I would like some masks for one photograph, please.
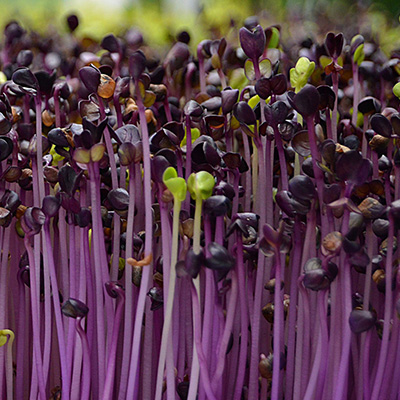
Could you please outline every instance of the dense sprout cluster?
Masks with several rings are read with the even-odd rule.
[[[262,28],[255,17],[247,19],[232,44],[224,38],[202,41],[192,53],[189,33],[183,31],[163,58],[144,43],[140,33],[132,29],[119,39],[110,33],[100,43],[81,41],[73,35],[80,21],[74,16],[68,18],[69,36],[48,38],[24,31],[15,21],[6,25],[1,55],[0,130],[0,398],[79,399],[209,399],[396,399],[399,394],[400,305],[397,238],[400,227],[400,128],[399,99],[400,52],[387,58],[376,43],[366,41],[361,35],[346,39],[343,34],[328,33],[323,43],[303,40],[295,57],[280,40],[280,26]]]

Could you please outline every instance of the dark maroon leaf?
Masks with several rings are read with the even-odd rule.
[[[296,111],[300,113],[305,118],[315,115],[318,110],[320,100],[320,96],[318,90],[313,86],[307,83],[292,99],[292,104]]]
[[[201,106],[205,108],[207,110],[212,112],[216,112],[221,108],[222,102],[221,97],[215,96],[201,103]]]
[[[233,111],[234,115],[239,122],[248,125],[254,125],[256,122],[256,116],[252,108],[244,101],[240,101],[240,102],[234,105]]]
[[[235,260],[231,254],[230,254],[226,248],[217,243],[213,242],[208,245],[207,249],[210,254],[210,256],[206,258],[205,266],[215,271],[223,272],[224,275],[235,266]]]
[[[201,117],[203,113],[203,109],[201,105],[195,101],[193,100],[191,100],[185,105],[184,110],[185,115],[188,115],[193,118],[197,118],[196,119]]]
[[[17,59],[17,63],[19,67],[29,67],[33,60],[33,54],[31,50],[21,50],[18,54]]]
[[[272,93],[276,95],[281,95],[285,93],[287,89],[287,79],[285,75],[283,74],[277,74],[270,78],[270,82],[271,88]]]
[[[67,18],[67,23],[69,28],[71,32],[75,31],[76,29],[79,25],[79,21],[77,16],[73,14],[74,15],[69,15]]]
[[[267,104],[264,110],[265,110],[265,117],[267,122],[271,125],[277,125],[284,122],[287,116],[289,110],[286,104],[282,101],[276,101],[271,105]]]
[[[135,162],[135,155],[136,149],[134,145],[132,143],[124,142],[119,146],[118,150],[118,154],[120,162],[121,165],[126,166],[130,165],[130,164]]]
[[[43,71],[39,71],[34,74],[38,82],[41,94],[50,95],[52,91],[55,80],[57,75],[55,70],[50,74],[46,71],[41,70]]]
[[[241,46],[244,52],[249,58],[253,60],[257,60],[263,54],[266,43],[266,39],[264,29],[258,24],[251,32],[248,28],[242,27],[239,32],[239,37]]]
[[[37,80],[34,74],[27,68],[23,67],[18,69],[13,73],[12,78],[13,82],[21,87],[26,88],[32,89],[36,91],[39,89],[39,85]]]
[[[127,210],[129,205],[129,194],[125,189],[121,188],[117,188],[110,191],[107,196],[107,199],[111,205],[115,210],[122,211]]]
[[[65,131],[59,128],[53,128],[48,134],[48,139],[50,143],[55,145],[58,146],[65,147],[69,147],[70,145],[66,137],[66,135]]]
[[[239,168],[241,160],[241,157],[239,153],[235,153],[229,152],[223,156],[223,159],[225,163],[228,168],[233,169]]]
[[[226,88],[221,93],[222,108],[222,112],[224,115],[230,113],[232,110],[238,99],[239,94],[239,90],[238,89],[234,89]]]
[[[229,199],[225,196],[219,195],[214,195],[205,200],[203,206],[203,212],[207,215],[214,217],[221,216],[225,215],[230,209],[231,207],[231,203]]]
[[[391,137],[392,131],[392,126],[388,119],[384,116],[381,114],[374,114],[371,119],[370,121],[371,127],[374,131],[380,135],[388,138]]]
[[[0,138],[0,161],[3,161],[7,159],[11,154],[13,150],[13,144],[12,140],[9,137],[3,136],[1,137]]]
[[[185,269],[188,274],[194,279],[197,277],[199,272],[200,272],[201,266],[205,265],[205,257],[203,252],[201,251],[200,253],[196,254],[194,253],[193,249],[189,249],[185,258]]]
[[[91,65],[92,66],[87,66],[80,69],[79,72],[79,76],[82,82],[85,86],[90,92],[91,93],[96,93],[99,85],[100,83],[101,74],[99,70],[95,66]]]
[[[71,298],[69,298],[63,305],[61,309],[62,312],[65,316],[76,319],[77,318],[85,318],[89,311],[89,309],[86,304],[79,300]]]
[[[320,96],[319,109],[323,110],[327,108],[328,108],[333,111],[336,96],[333,90],[330,86],[324,85],[322,85],[317,87]]]
[[[113,34],[109,34],[104,37],[101,42],[101,47],[102,47],[112,53],[115,53],[119,51],[119,44],[117,39]]]
[[[257,94],[260,98],[265,100],[266,99],[272,94],[272,89],[271,80],[270,78],[260,77],[262,78],[258,79],[255,85],[255,90]]]
[[[5,208],[9,210],[11,213],[15,213],[21,203],[21,201],[19,198],[18,194],[14,191],[7,189],[2,197],[0,201],[0,205]]]
[[[311,153],[309,141],[308,131],[307,130],[303,130],[299,132],[298,132],[294,135],[291,143],[293,148],[297,153],[303,157],[308,157]]]
[[[349,322],[351,330],[354,334],[358,334],[369,330],[375,325],[376,321],[376,315],[370,311],[366,310],[355,309],[351,313],[349,317]]]
[[[57,214],[61,204],[60,199],[55,196],[54,196],[48,195],[50,196],[45,196],[43,199],[42,210],[46,217],[51,218],[55,216]]]
[[[363,115],[368,114],[379,113],[381,110],[381,103],[375,98],[370,96],[362,99],[360,101],[358,105],[358,109]]]
[[[108,295],[113,298],[116,298],[124,296],[124,290],[122,286],[117,283],[119,282],[109,281],[104,285]]]
[[[79,182],[78,181],[78,176],[74,169],[70,166],[69,165],[65,165],[61,167],[59,171],[58,178],[60,185],[61,189],[71,197],[73,193],[76,189]]]
[[[315,189],[313,181],[307,176],[303,175],[298,175],[289,180],[289,190],[297,200],[304,201],[311,201],[315,196]]]

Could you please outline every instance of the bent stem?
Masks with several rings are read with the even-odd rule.
[[[6,374],[7,396],[7,400],[13,400],[13,369],[12,346],[15,338],[14,334],[11,330],[7,329],[4,329],[0,331],[0,336],[9,336],[7,345],[6,368]]]

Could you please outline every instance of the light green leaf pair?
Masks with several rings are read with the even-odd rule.
[[[91,160],[93,162],[98,162],[103,158],[106,148],[104,143],[97,143],[90,148],[92,149],[79,148],[75,149],[73,156],[74,160],[79,163],[84,164],[89,164]]]
[[[205,200],[211,196],[215,183],[214,177],[209,173],[205,171],[199,171],[199,172],[191,174],[188,179],[188,189],[193,199],[198,199]]]
[[[364,39],[361,35],[357,35],[353,37],[351,41],[351,45],[354,46],[356,42],[360,43],[358,47],[355,50],[353,56],[353,62],[359,65],[363,62],[365,57],[364,50]]]
[[[396,97],[400,99],[400,82],[396,84],[396,86],[395,84],[393,88],[393,92]]]
[[[272,75],[272,66],[271,62],[267,57],[259,62],[260,76],[266,78],[270,78]],[[249,59],[247,61],[246,59],[244,70],[245,74],[249,81],[254,81],[256,78],[256,76],[253,62]]]
[[[177,175],[176,169],[172,167],[168,167],[164,172],[163,177],[163,182],[173,195],[176,200],[180,201],[184,201],[186,197],[187,189],[187,185],[185,180]]]
[[[298,92],[307,84],[308,80],[314,71],[315,69],[315,63],[311,61],[306,57],[301,57],[297,62],[295,67],[290,70],[290,80],[291,86],[295,88],[296,93]]]

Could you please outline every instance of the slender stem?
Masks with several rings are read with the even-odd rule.
[[[392,277],[393,275],[392,270],[394,234],[394,220],[389,212],[389,228],[387,248],[385,274],[385,306],[383,331],[381,349],[380,348],[378,368],[373,386],[373,389],[371,399],[376,400],[380,397],[380,391],[384,374],[385,374],[385,368],[389,344],[389,336],[391,328],[392,304],[393,295],[392,286]]]
[[[112,390],[114,386],[114,381],[116,362],[116,357],[118,338],[121,321],[125,303],[125,294],[121,288],[119,291],[119,300],[117,305],[116,310],[114,321],[114,325],[112,335],[111,344],[108,357],[107,372],[104,388],[103,400],[108,400],[112,399]]]
[[[103,229],[99,205],[100,205],[100,198],[96,181],[98,178],[98,165],[90,163],[89,168],[90,187],[92,207],[93,214],[92,219],[92,239],[91,244],[94,261],[95,269],[94,268],[96,299],[96,310],[97,332],[97,346],[98,368],[98,380],[100,393],[102,393],[105,380],[105,363],[106,341],[105,336],[106,334],[103,305],[104,304],[103,287],[102,270],[106,262],[102,257],[100,242],[105,239],[102,237]]]
[[[188,400],[194,400],[196,397],[199,379],[200,369],[196,339],[193,348],[192,362],[191,369],[190,382],[188,396]],[[196,200],[193,236],[193,250],[195,254],[199,254],[201,250],[200,244],[202,200],[199,196]],[[196,297],[192,297],[193,321],[193,334],[196,335],[196,331],[201,327],[201,314],[194,312],[196,307],[200,305],[195,304],[195,300],[200,303],[200,279],[198,275],[197,277],[193,279],[193,284],[196,291]]]
[[[275,282],[274,305],[273,343],[273,368],[272,379],[271,400],[276,400],[279,398],[280,380],[280,366],[282,337],[283,333],[281,330],[284,316],[282,292],[281,287],[282,274],[281,257],[279,246],[274,249],[275,255]]]
[[[50,231],[50,220],[47,220],[44,226],[45,240],[46,242],[47,258],[49,265],[50,284],[51,284],[53,296],[52,295],[53,302],[53,306],[55,317],[60,360],[62,380],[62,393],[63,399],[69,399],[70,385],[70,375],[67,369],[67,364],[66,349],[63,323],[59,299],[59,292],[54,261],[54,256],[52,251]]]
[[[148,131],[145,114],[145,109],[141,98],[138,95],[137,100],[140,117],[140,124],[142,136],[143,150],[144,182],[145,225],[145,230],[147,233],[145,237],[145,241],[144,256],[150,260],[148,264],[151,264],[152,254],[152,227],[153,225],[151,203],[152,205],[151,186],[151,177],[150,154],[149,136]],[[145,301],[149,286],[151,267],[148,265],[143,267],[141,282],[136,310],[133,337],[131,351],[127,397],[132,399],[137,382],[140,352],[141,335],[144,312]]]
[[[295,218],[294,235],[294,250],[290,257],[292,262],[291,267],[290,292],[289,321],[287,358],[285,396],[290,399],[292,399],[294,378],[295,356],[296,328],[297,307],[298,303],[297,296],[298,298],[298,290],[297,281],[300,273],[301,253],[302,251],[301,246],[302,242],[301,233],[301,223],[298,217]]]
[[[353,81],[353,109],[352,120],[352,124],[356,126],[357,124],[358,109],[359,97],[360,88],[358,72],[359,72],[358,64],[353,62],[352,60]]]
[[[280,174],[282,186],[282,190],[288,190],[288,175],[286,161],[283,144],[277,125],[273,125],[274,132],[274,136],[276,143],[278,151],[280,170]]]
[[[337,123],[338,103],[338,92],[339,80],[339,76],[338,72],[334,71],[332,73],[332,78],[333,90],[335,94],[335,98],[334,107],[332,113],[332,138],[335,143],[337,142]]]
[[[157,375],[156,391],[155,400],[160,400],[162,396],[162,384],[164,376],[165,358],[166,360],[168,340],[172,335],[171,327],[173,306],[175,296],[176,274],[176,265],[178,257],[179,220],[179,216],[181,207],[181,202],[175,198],[174,200],[173,223],[172,246],[170,270],[170,275],[168,289],[167,307],[166,308],[163,329],[162,334],[161,345],[158,368]],[[173,399],[174,397],[175,388],[167,386],[168,394],[168,398]],[[170,383],[175,384],[173,379]]]
[[[307,124],[310,147],[312,158],[313,170],[317,187],[321,220],[321,237],[323,238],[326,236],[328,227],[329,225],[327,219],[326,213],[324,211],[323,193],[324,187],[324,176],[322,170],[318,167],[317,163],[320,159],[316,140],[314,124],[314,117],[307,117]]]
[[[264,282],[265,257],[260,250],[258,256],[253,309],[251,337],[250,367],[249,378],[249,398],[258,399],[258,374],[260,329],[261,306]],[[261,143],[258,151],[260,172],[258,182],[258,195],[259,213],[260,217],[259,222],[259,234],[261,235],[264,224],[266,220],[265,194],[268,186],[266,185],[267,174],[263,148],[262,149]]]
[[[39,328],[40,327],[39,318],[37,291],[37,282],[35,274],[36,270],[41,267],[35,264],[35,259],[30,242],[29,244],[30,235],[26,234],[24,240],[25,247],[28,255],[30,270],[30,286],[32,315],[33,333],[33,344],[35,359],[35,369],[38,376],[38,380],[40,396],[40,400],[44,400],[47,398],[46,393],[46,389],[42,360],[41,348],[41,344]]]
[[[226,318],[225,325],[219,348],[218,355],[217,367],[212,380],[212,387],[214,391],[215,391],[220,383],[221,378],[223,373],[225,364],[226,352],[229,341],[231,334],[235,316],[236,311],[237,295],[238,290],[237,279],[237,273],[233,270],[231,273],[231,292],[227,308],[227,314]]]
[[[201,318],[200,303],[199,298],[195,298],[199,295],[194,285],[194,279],[191,287],[192,301],[194,314],[193,315],[193,319],[199,322],[198,329],[194,331],[195,345],[196,351],[198,355],[199,360],[199,364],[201,364],[201,374],[202,380],[206,394],[209,400],[217,400],[211,387],[209,374],[201,344]],[[189,394],[188,397],[189,400]]]
[[[129,197],[128,212],[126,234],[125,268],[125,296],[126,302],[124,320],[123,351],[119,392],[119,399],[121,400],[125,398],[128,375],[129,363],[131,356],[132,326],[133,316],[134,312],[133,307],[133,296],[132,273],[132,268],[126,260],[133,256],[133,232],[135,208],[135,195],[134,166],[129,164]]]
[[[82,389],[80,399],[83,400],[89,400],[90,396],[90,389],[91,379],[90,381],[91,368],[90,353],[89,346],[86,334],[81,325],[81,318],[76,318],[76,329],[80,337],[82,342],[83,354],[83,358],[82,381]]]

